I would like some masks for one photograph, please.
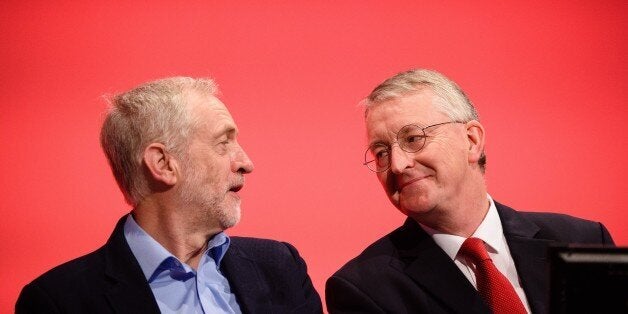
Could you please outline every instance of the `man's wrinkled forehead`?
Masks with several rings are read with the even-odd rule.
[[[396,133],[404,126],[411,124],[424,127],[431,124],[441,122],[447,120],[448,116],[434,104],[437,97],[431,90],[425,90],[420,92],[410,94],[403,97],[395,98],[381,103],[371,104],[365,118],[366,129],[369,142],[388,139],[396,137]]]
[[[213,95],[200,94],[196,93],[189,94],[189,107],[190,112],[200,125],[204,125],[213,126],[217,128],[226,128],[226,127],[237,130],[234,120],[225,104],[220,99]]]
[[[382,92],[376,93],[375,91],[365,99],[362,102],[365,108],[365,117],[367,116],[369,111],[371,107],[381,104],[400,99],[412,96],[417,94],[421,94],[426,93],[434,95],[435,94],[431,86],[423,84],[414,84],[411,88],[407,89],[392,91]]]
[[[438,109],[434,105],[439,99],[435,93],[429,89],[426,88],[399,96],[400,97],[391,97],[384,101],[381,101],[365,105],[365,119],[368,124],[369,121],[380,119],[383,117],[390,118],[401,118],[402,115],[413,114],[424,114],[427,112]]]

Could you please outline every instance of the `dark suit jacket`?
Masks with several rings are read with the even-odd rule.
[[[329,313],[491,313],[472,285],[449,257],[414,220],[408,219],[403,226],[375,242],[328,279],[326,287],[326,301]],[[533,313],[548,313],[549,284],[548,265],[546,258],[548,244],[565,243],[613,244],[611,237],[602,224],[559,214],[518,212],[506,206],[495,203],[503,226],[503,230],[524,290]]]
[[[106,244],[94,252],[54,268],[24,287],[15,306],[18,313],[159,313],[159,308],[145,277],[124,236],[123,227],[126,216],[118,222],[113,233]],[[238,237],[231,237],[231,244],[221,264],[227,278],[243,313],[322,313],[322,305],[318,294],[313,287],[307,272],[305,263],[294,247],[289,244],[270,240]]]

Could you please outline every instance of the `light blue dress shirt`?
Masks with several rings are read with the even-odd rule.
[[[135,221],[132,216],[128,215],[124,227],[124,235],[148,282],[162,313],[241,313],[239,306],[227,280],[220,271],[220,263],[230,245],[230,239],[225,233],[221,232],[208,241],[208,249],[202,255],[196,271],[186,264],[181,262],[142,229]]]

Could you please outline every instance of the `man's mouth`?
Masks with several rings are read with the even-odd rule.
[[[411,184],[429,177],[430,176],[420,176],[422,177],[417,177],[406,181],[400,182],[397,183],[397,190],[400,191],[407,186]]]
[[[229,188],[229,191],[233,192],[237,192],[242,189],[243,185],[244,184],[238,184],[236,185],[235,185]]]

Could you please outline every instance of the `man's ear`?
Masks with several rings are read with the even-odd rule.
[[[480,122],[476,120],[472,120],[466,123],[467,134],[467,138],[469,143],[469,152],[468,159],[469,163],[478,163],[484,151],[485,141],[485,134],[484,129]]]
[[[178,178],[179,172],[178,164],[175,158],[167,152],[164,145],[160,143],[153,143],[148,145],[144,151],[143,157],[143,161],[146,166],[148,174],[151,176],[154,181],[169,186],[176,184]]]

